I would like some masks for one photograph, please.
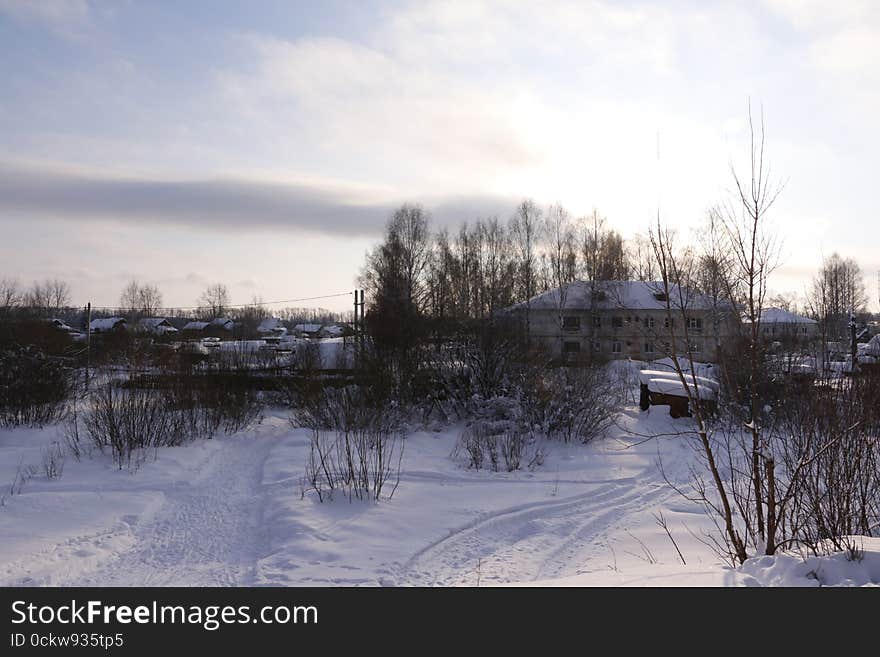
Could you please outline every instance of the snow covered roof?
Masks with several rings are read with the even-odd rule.
[[[111,317],[109,318],[101,318],[92,320],[89,325],[90,331],[95,332],[104,332],[111,331],[118,328],[124,328],[126,321],[124,318],[118,317]]]
[[[563,288],[563,309],[574,310],[588,310],[592,309],[607,310],[615,309],[638,310],[665,310],[667,302],[663,294],[664,286],[662,282],[639,281],[610,281],[595,283],[584,281],[574,281]],[[685,308],[704,309],[711,308],[713,304],[710,298],[683,287],[680,294],[678,285],[669,285],[670,305],[675,309]],[[531,298],[528,304],[532,309],[548,309],[557,310],[559,306],[560,292],[558,287]],[[523,309],[528,305],[524,302],[509,309]]]
[[[209,323],[213,326],[229,330],[233,328],[234,324],[233,320],[226,318],[215,318]]]
[[[46,320],[56,329],[68,332],[72,332],[75,330],[62,320],[57,318],[53,318]]]
[[[154,334],[161,335],[168,333],[177,333],[178,329],[173,326],[166,318],[143,318],[138,322],[138,326],[141,330],[150,332]]]
[[[144,318],[139,321],[140,325],[146,328],[155,328],[161,326],[166,326],[171,327],[170,323],[167,319],[163,318]]]
[[[327,335],[337,337],[344,335],[345,331],[346,330],[344,326],[337,324],[334,324],[323,327],[321,330],[321,332]]]
[[[790,312],[780,308],[765,308],[761,314],[761,323],[782,323],[805,324],[818,324],[815,320]]]
[[[262,333],[283,333],[287,331],[283,324],[283,321],[279,318],[270,317],[262,320],[257,329],[257,332]]]
[[[294,330],[305,333],[316,333],[321,330],[322,326],[321,324],[307,323],[303,323],[301,324],[297,324],[294,326]]]
[[[864,354],[868,356],[876,357],[880,357],[880,334],[879,334],[872,337],[868,342],[864,348]]]
[[[202,331],[209,326],[209,322],[197,321],[191,321],[186,324],[183,328],[184,331]]]

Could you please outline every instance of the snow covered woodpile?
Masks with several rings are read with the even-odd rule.
[[[719,381],[687,372],[684,373],[685,383],[682,383],[681,378],[677,372],[664,370],[643,370],[639,372],[640,394],[640,408],[645,411],[652,405],[669,405],[671,417],[690,416],[690,400],[697,397],[711,408],[715,407],[720,389]]]

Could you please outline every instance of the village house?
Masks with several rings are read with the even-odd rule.
[[[763,310],[760,317],[761,335],[768,341],[781,341],[795,339],[805,342],[810,342],[818,337],[819,329],[817,321],[791,312],[781,308],[770,307]]]
[[[280,337],[287,334],[287,329],[284,325],[283,321],[279,318],[271,317],[263,319],[257,328],[257,333],[262,336],[275,337]]]
[[[170,335],[178,333],[178,329],[173,326],[166,318],[144,318],[138,321],[137,328],[138,331],[156,336],[161,336]]]
[[[92,320],[89,325],[89,331],[93,334],[102,334],[113,333],[127,329],[127,323],[125,319],[121,317],[110,317],[108,318],[101,318]]]
[[[596,282],[574,281],[561,289],[555,288],[507,309],[506,313],[513,313],[526,323],[532,344],[543,348],[553,357],[568,361],[586,360],[592,357],[619,359],[653,360],[668,356],[674,343],[677,353],[684,353],[688,345],[696,360],[709,362],[717,360],[719,347],[732,331],[730,304],[670,285],[671,298],[667,301],[662,283],[639,281],[618,281]],[[671,307],[671,318],[667,310],[667,306]]]

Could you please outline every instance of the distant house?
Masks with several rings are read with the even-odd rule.
[[[313,323],[302,323],[294,325],[293,329],[297,334],[308,337],[319,337],[322,329],[324,325]]]
[[[235,327],[235,323],[233,320],[226,318],[215,318],[209,323],[211,328],[229,332],[233,331]]]
[[[228,337],[237,326],[233,320],[226,318],[216,318],[210,321],[193,321],[189,322],[183,326],[182,331],[190,336],[212,336],[218,338]]]
[[[267,318],[262,320],[257,329],[257,333],[266,336],[275,336],[279,337],[287,334],[287,329],[284,325],[282,320],[278,318]]]
[[[199,333],[203,332],[210,326],[210,322],[198,321],[191,321],[183,326],[182,331],[190,333]]]
[[[118,332],[127,329],[127,323],[125,319],[120,317],[111,317],[109,318],[105,318],[95,319],[90,322],[89,329],[92,334],[105,334]]]
[[[322,327],[319,332],[319,337],[333,338],[342,337],[350,333],[349,327],[348,327],[343,324],[331,324]]]
[[[780,308],[767,308],[762,311],[760,319],[761,333],[765,339],[777,341],[787,338],[797,338],[803,340],[813,340],[818,334],[818,322],[810,318],[799,315]]]
[[[77,332],[76,330],[67,324],[63,320],[56,318],[52,318],[47,320],[46,320],[52,328],[62,332],[69,333],[73,333]]]
[[[137,329],[142,332],[158,336],[174,334],[178,333],[178,329],[173,326],[166,318],[142,318],[137,325]]]

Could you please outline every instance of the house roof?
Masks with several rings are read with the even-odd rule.
[[[563,310],[608,310],[617,309],[640,310],[665,310],[667,303],[662,294],[664,287],[663,282],[637,281],[608,281],[596,283],[584,281],[575,281],[563,287]],[[707,309],[713,306],[712,299],[683,287],[679,295],[679,286],[670,284],[669,289],[671,297],[670,304],[674,309],[686,308]],[[560,306],[560,288],[555,288],[532,298],[528,303],[531,309],[547,309],[558,310]],[[522,309],[527,306],[527,301],[513,306],[508,310]],[[722,303],[725,307],[730,304]]]
[[[202,331],[209,326],[209,322],[197,321],[192,321],[183,326],[183,330],[188,331]]]
[[[160,326],[167,327],[171,327],[170,323],[167,319],[163,318],[142,318],[139,322],[140,325],[147,328],[156,328]]]
[[[308,323],[304,323],[300,324],[296,324],[294,327],[294,330],[306,333],[316,333],[320,331],[322,327],[322,324]]]
[[[818,324],[815,320],[790,312],[780,308],[765,308],[761,314],[761,323],[767,323],[771,324],[776,323],[807,324]]]
[[[230,328],[234,325],[234,321],[230,319],[226,318],[215,318],[209,323],[213,326],[224,328]]]
[[[120,317],[112,317],[108,318],[93,319],[89,325],[90,330],[99,332],[112,330],[125,324],[126,320]]]
[[[262,320],[257,329],[258,332],[263,333],[279,332],[285,329],[283,322],[280,318],[270,317]]]

